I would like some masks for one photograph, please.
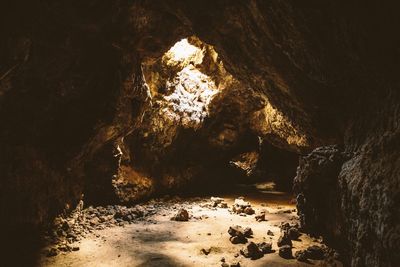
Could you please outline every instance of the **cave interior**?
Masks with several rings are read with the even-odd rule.
[[[3,40],[0,44],[0,227],[4,239],[0,264],[6,266],[381,266],[399,266],[400,230],[400,51],[400,22],[395,1],[378,2],[370,1],[271,1],[177,0],[154,1],[44,1],[37,2],[8,1],[0,6],[1,34]]]

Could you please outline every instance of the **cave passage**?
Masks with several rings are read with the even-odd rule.
[[[115,166],[111,169],[97,164],[88,168],[84,194],[80,206],[67,217],[57,217],[54,226],[56,232],[48,238],[59,245],[50,249],[43,263],[47,266],[62,264],[71,265],[87,264],[96,265],[102,263],[135,266],[210,266],[215,264],[225,266],[262,266],[273,263],[277,266],[297,265],[295,255],[300,262],[312,261],[316,264],[333,263],[339,266],[340,262],[322,241],[301,233],[292,190],[292,181],[296,174],[302,137],[291,135],[287,124],[278,125],[284,120],[263,96],[245,86],[228,72],[215,49],[194,35],[177,42],[160,57],[142,62],[143,76],[148,97],[145,109],[139,125],[130,133],[111,145],[100,154],[105,165],[113,158]],[[91,260],[85,258],[85,253],[97,257]],[[259,123],[261,113],[265,123]],[[260,259],[255,265],[250,261]]]
[[[320,1],[264,0],[239,1],[211,0],[116,1],[43,0],[39,1],[6,1],[0,4],[0,132],[0,231],[3,244],[0,248],[0,266],[305,266],[398,267],[400,262],[400,180],[400,92],[399,87],[400,49],[398,5],[396,1],[352,3],[335,0]]]

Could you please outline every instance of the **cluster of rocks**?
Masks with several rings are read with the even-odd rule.
[[[222,264],[221,262],[221,267],[241,267],[241,266],[240,262],[234,262],[230,264],[227,263],[225,259],[226,258],[222,258],[221,260]]]
[[[258,243],[250,242],[246,247],[240,250],[240,252],[243,256],[247,258],[251,258],[253,260],[261,258],[265,254],[274,252],[272,249],[272,243],[270,242],[264,242]]]
[[[228,231],[229,235],[231,236],[230,239],[231,243],[235,244],[239,244],[239,243],[243,244],[247,243],[247,238],[251,238],[253,234],[253,233],[252,229],[248,227],[244,228],[238,225],[234,226],[231,226]]]
[[[228,204],[225,202],[223,198],[215,197],[211,197],[211,206],[214,207],[224,208],[228,208]]]
[[[284,223],[280,225],[281,230],[281,234],[277,242],[277,246],[279,247],[279,254],[282,258],[289,259],[293,259],[292,248],[292,240],[299,240],[301,233],[299,232],[297,224],[292,225],[288,223]],[[272,248],[272,242],[263,242],[259,243],[251,242],[239,251],[245,258],[250,258],[253,260],[261,258],[266,254],[275,252]],[[300,261],[307,261],[308,259],[319,260],[325,259],[328,254],[333,255],[334,251],[325,247],[314,245],[304,250],[297,251],[295,254],[295,258]],[[228,231],[231,243],[236,244],[246,244],[249,238],[253,237],[253,232],[251,228],[244,228],[238,225],[230,227]],[[273,233],[269,230],[267,234],[271,236]],[[222,265],[226,267],[230,265]]]
[[[281,234],[277,242],[277,246],[279,247],[279,255],[284,258],[288,259],[293,258],[292,251],[292,240],[298,240],[299,236],[301,235],[298,229],[298,225],[290,225],[289,223],[285,223],[281,225]]]
[[[238,197],[240,198],[235,199],[234,204],[232,208],[232,210],[234,213],[241,214],[253,215],[255,212],[250,203],[246,201],[245,202],[243,197]]]
[[[61,252],[68,252],[80,250],[78,245],[77,247],[74,243],[80,240],[95,230],[99,230],[114,226],[122,226],[144,218],[144,217],[155,213],[155,208],[145,208],[138,205],[131,207],[117,205],[113,205],[94,207],[91,206],[83,210],[83,202],[81,202],[76,209],[67,215],[64,214],[56,217],[50,229],[45,233],[45,240],[48,244],[50,248],[47,251],[47,256],[55,256]]]

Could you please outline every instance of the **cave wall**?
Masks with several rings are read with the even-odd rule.
[[[137,3],[107,1],[100,3],[93,1],[82,3],[78,1],[46,1],[27,3],[23,1],[6,1],[1,9],[1,33],[3,41],[1,45],[0,116],[0,146],[1,150],[0,161],[1,180],[0,189],[0,212],[3,224],[10,225],[15,229],[20,225],[38,227],[60,211],[73,207],[82,196],[85,182],[102,172],[85,165],[101,157],[103,147],[130,132],[140,120],[148,102],[148,95],[141,69],[142,45],[146,42],[146,51],[151,55],[176,40],[180,31],[175,19],[166,18],[153,9],[144,9]],[[165,20],[177,31],[165,34],[163,44],[154,43],[151,50],[148,32],[156,33],[154,26]],[[132,11],[136,14],[132,20]],[[150,22],[146,17],[154,18]]]

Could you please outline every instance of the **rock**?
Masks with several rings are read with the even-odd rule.
[[[231,263],[230,267],[241,267],[241,266],[240,262],[233,262],[235,263]]]
[[[247,238],[246,238],[243,236],[233,236],[229,238],[231,239],[230,240],[232,244],[240,244],[238,243],[245,244],[247,242]]]
[[[272,243],[270,242],[261,242],[263,243],[258,243],[257,245],[259,248],[264,254],[270,253],[274,252],[272,250]]]
[[[211,197],[211,204],[214,208],[215,207],[219,204],[223,202],[223,199],[218,197]]]
[[[221,267],[229,267],[230,265],[224,262],[222,262],[221,265]]]
[[[315,245],[311,246],[310,246],[305,250],[301,250],[296,252],[295,254],[295,258],[300,261],[307,261],[308,259],[317,260],[321,260],[325,258],[325,255],[324,250],[322,247]]]
[[[72,247],[72,251],[78,251],[81,249],[77,246],[73,246],[75,247]]]
[[[324,258],[324,251],[322,247],[316,245],[312,245],[314,246],[311,246],[306,249],[307,257],[310,259],[316,260],[320,260]]]
[[[230,240],[233,244],[243,243],[243,244],[247,242],[247,237],[251,237],[253,233],[251,228],[246,227],[244,230],[241,226],[235,225],[237,226],[232,226],[228,229],[228,233],[231,235]]]
[[[228,204],[225,202],[221,202],[223,203],[219,203],[218,206],[220,208],[228,208]]]
[[[307,254],[305,250],[298,250],[300,251],[296,251],[295,256],[295,257],[298,261],[305,262],[307,261]]]
[[[189,219],[189,215],[188,211],[184,209],[180,209],[176,215],[171,218],[171,220],[180,221],[188,221]]]
[[[262,221],[266,221],[265,214],[266,213],[262,213],[260,214],[255,216],[256,221],[261,222]]]
[[[248,227],[246,227],[243,231],[244,236],[249,238],[252,237],[253,233],[252,229]]]
[[[294,227],[291,227],[287,232],[290,239],[295,240],[297,240],[300,236],[301,235],[298,229]]]
[[[289,259],[293,258],[292,254],[292,250],[291,246],[287,245],[284,245],[279,248],[279,254],[282,258]]]
[[[272,236],[274,236],[274,233],[270,230],[268,230],[267,233],[267,235]]]
[[[283,247],[281,246],[287,245],[291,247],[292,247],[292,242],[290,238],[286,232],[284,232],[279,238],[277,242],[278,247]]]
[[[211,250],[211,248],[206,248],[208,249],[203,248],[202,247],[201,252],[206,255],[210,254]]]
[[[251,215],[255,213],[254,209],[250,207],[246,207],[243,212],[248,215]]]
[[[52,248],[48,250],[46,256],[49,257],[53,257],[58,255],[58,250],[56,248]]]
[[[232,236],[238,236],[251,237],[253,234],[253,232],[251,228],[247,227],[243,229],[241,226],[237,225],[235,226],[231,226],[228,231],[228,233]]]
[[[254,210],[251,207],[250,203],[243,200],[245,199],[242,198],[236,198],[234,204],[232,208],[232,211],[238,214],[242,213],[246,213],[246,214],[250,215],[254,214]]]
[[[255,242],[250,242],[245,248],[240,250],[241,253],[244,257],[253,259],[253,260],[261,258],[264,254],[260,249],[257,244],[253,243]]]

